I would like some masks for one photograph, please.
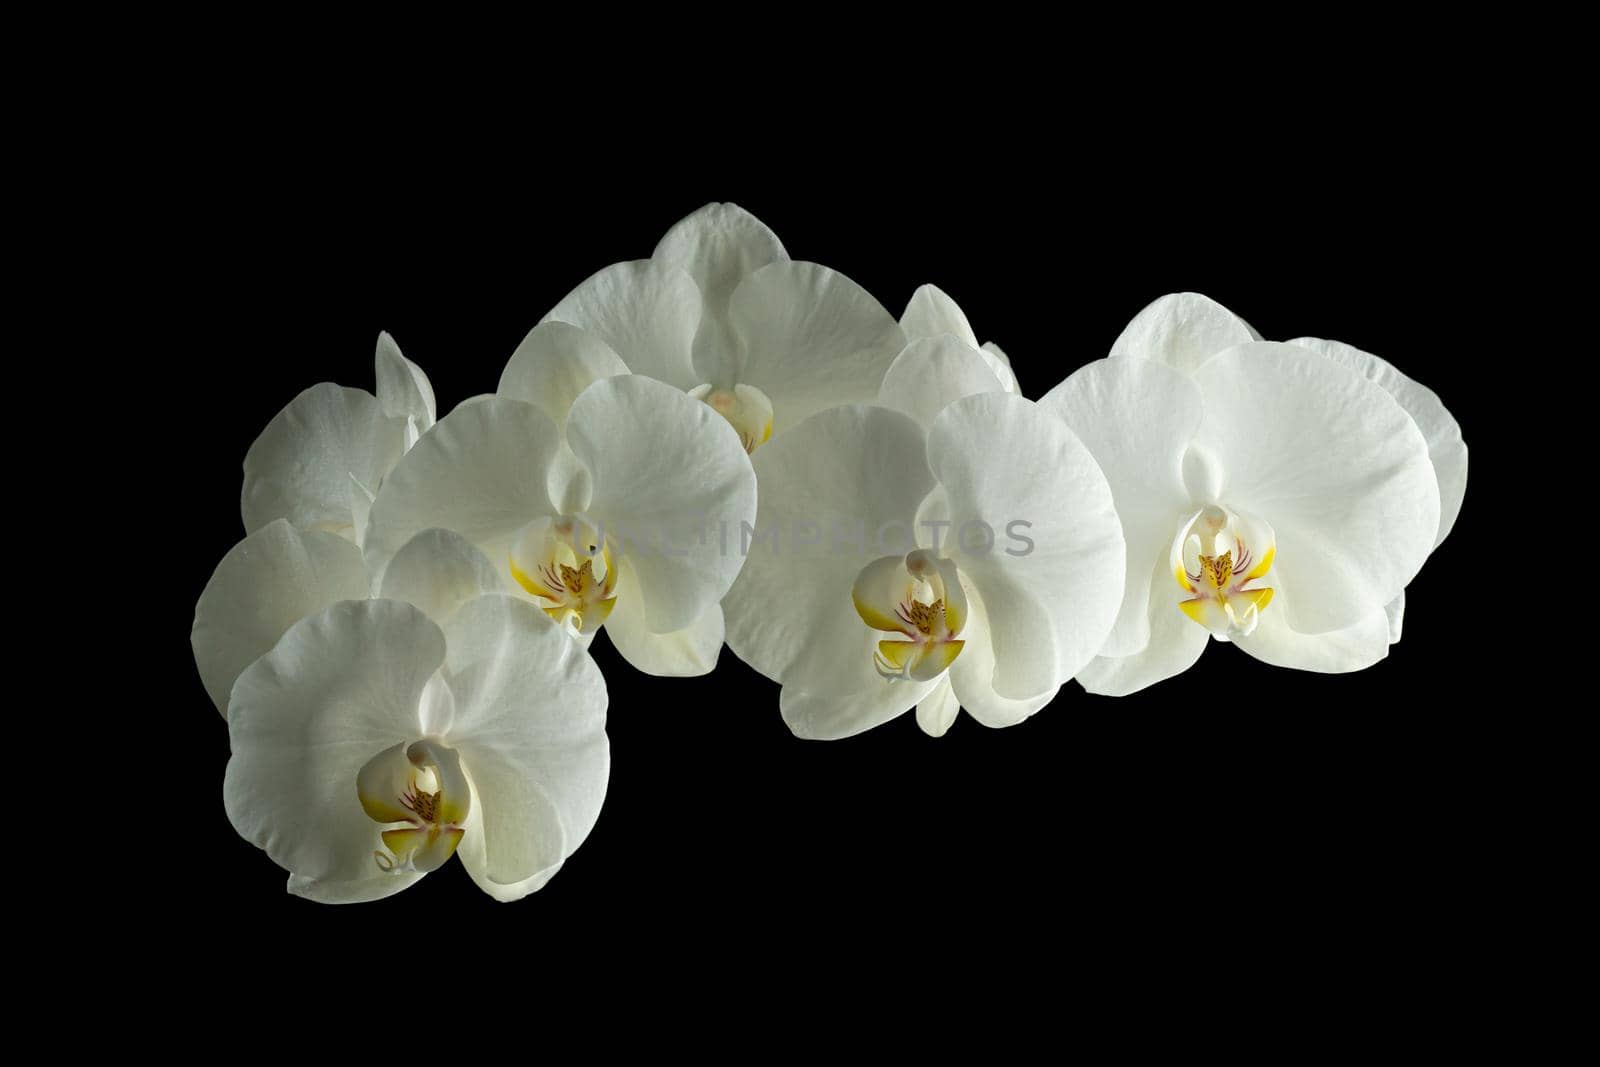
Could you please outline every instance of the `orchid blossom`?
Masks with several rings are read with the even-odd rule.
[[[232,755],[224,779],[225,809],[236,830],[289,872],[289,892],[326,903],[365,902],[398,893],[458,854],[472,879],[496,900],[514,901],[542,887],[588,836],[600,812],[609,775],[605,683],[589,655],[540,612],[519,598],[482,596],[460,607],[442,628],[411,604],[385,599],[342,602],[293,624],[274,648],[243,671],[232,691],[228,717]]]
[[[883,406],[849,405],[815,415],[753,456],[762,491],[748,559],[724,602],[730,648],[757,671],[783,684],[779,707],[788,726],[802,738],[840,739],[882,724],[916,706],[919,726],[935,737],[948,730],[961,706],[986,726],[1012,726],[1042,708],[1102,645],[1120,603],[1124,566],[1122,538],[1108,486],[1087,449],[1058,419],[1021,397],[1005,394],[991,373],[985,391],[932,387],[905,399],[915,415]],[[965,352],[965,343],[941,334],[944,350]],[[982,359],[971,349],[970,360],[986,375]]]
[[[754,216],[732,204],[710,204],[681,220],[662,238],[650,259],[617,263],[594,274],[565,297],[544,318],[584,328],[604,342],[631,371],[664,381],[701,400],[731,424],[748,453],[814,413],[839,404],[872,401],[885,370],[905,344],[905,335],[889,313],[866,291],[842,274],[816,264],[790,260],[777,236]]]
[[[1110,358],[1083,367],[1041,400],[1084,440],[1109,479],[1129,547],[1126,589],[1116,624],[1097,660],[1077,676],[1089,691],[1121,696],[1188,669],[1213,636],[1269,663],[1328,673],[1360,669],[1386,654],[1390,638],[1389,609],[1441,536],[1441,480],[1430,457],[1430,438],[1392,392],[1348,363],[1309,346],[1258,341],[1247,325],[1204,299],[1185,294],[1144,312],[1119,339]]]
[[[389,474],[373,505],[365,542],[368,566],[382,576],[403,546],[428,528],[452,529],[482,554],[505,588],[533,600],[586,645],[603,626],[622,655],[641,670],[658,675],[702,675],[714,666],[725,630],[718,602],[733,580],[741,560],[723,543],[755,516],[755,477],[734,430],[707,407],[671,387],[640,375],[624,374],[571,387],[576,399],[553,402],[553,378],[532,391],[545,405],[501,395],[471,399],[439,422]],[[539,336],[565,344],[604,344],[574,328],[556,325]]]

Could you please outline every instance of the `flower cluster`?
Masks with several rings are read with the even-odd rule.
[[[1042,709],[1070,679],[1094,694],[1127,695],[1185,671],[1215,638],[1270,664],[1320,672],[1358,671],[1384,657],[1400,635],[1405,588],[1453,525],[1465,490],[1467,452],[1458,426],[1436,395],[1375,355],[1315,337],[1272,343],[1215,301],[1190,293],[1162,297],[1136,316],[1109,351],[1030,402],[999,347],[981,343],[957,304],[932,285],[917,290],[899,320],[845,275],[790,258],[772,230],[734,205],[712,204],[677,223],[648,258],[604,268],[560,300],[509,357],[494,394],[471,397],[440,419],[429,379],[385,333],[377,340],[375,393],[323,383],[298,395],[263,430],[244,458],[243,539],[220,562],[197,604],[191,642],[202,681],[230,731],[224,805],[235,828],[289,872],[289,891],[327,903],[371,900],[399,891],[458,854],[471,879],[497,900],[515,900],[543,886],[594,828],[609,780],[605,682],[587,650],[601,629],[633,668],[657,676],[706,675],[724,646],[782,688],[777,707],[795,735],[832,740],[870,729],[911,710],[928,735],[943,735],[962,709],[988,727],[1012,726]]]

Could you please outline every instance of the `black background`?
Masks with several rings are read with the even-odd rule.
[[[194,803],[163,883],[206,887],[186,907],[221,907],[254,938],[312,934],[328,942],[393,937],[448,915],[460,952],[504,955],[533,947],[550,965],[743,952],[774,959],[893,956],[899,944],[1003,946],[1048,967],[1089,959],[1110,977],[1249,954],[1266,972],[1310,956],[1357,954],[1374,945],[1437,965],[1462,952],[1456,897],[1480,872],[1476,843],[1496,818],[1481,759],[1487,725],[1469,706],[1475,590],[1461,579],[1485,540],[1483,483],[1492,467],[1482,341],[1441,327],[1441,309],[1467,310],[1479,289],[1484,225],[1463,227],[1455,167],[1424,149],[1401,162],[1335,130],[1311,151],[1270,156],[1136,144],[1088,157],[971,150],[836,152],[808,139],[791,151],[719,159],[708,144],[683,153],[610,149],[499,152],[385,141],[353,122],[305,141],[203,153],[172,193],[190,263],[170,300],[186,325],[164,386],[179,414],[170,483],[186,521],[162,656],[173,672],[171,788]],[[792,257],[825,263],[864,285],[897,318],[917,284],[933,281],[960,302],[980,338],[1002,345],[1030,399],[1105,351],[1129,318],[1157,295],[1197,289],[1237,311],[1267,337],[1329,336],[1382,355],[1441,395],[1473,448],[1471,480],[1457,527],[1408,590],[1404,639],[1373,669],[1332,677],[1271,668],[1214,642],[1193,670],[1126,699],[1091,698],[1071,682],[1048,708],[1016,728],[992,732],[963,715],[944,739],[925,738],[910,715],[852,740],[817,744],[792,737],[777,714],[778,689],[724,650],[715,674],[691,681],[641,676],[599,638],[593,651],[607,678],[613,769],[607,803],[593,834],[545,889],[512,906],[493,903],[454,864],[386,902],[331,909],[286,895],[282,870],[231,830],[220,801],[228,732],[201,688],[187,644],[192,606],[218,560],[240,537],[240,463],[255,434],[300,390],[320,380],[371,389],[373,341],[386,328],[432,379],[442,414],[467,396],[493,390],[506,357],[546,310],[596,268],[647,255],[673,221],[712,199],[738,202],[775,229]]]

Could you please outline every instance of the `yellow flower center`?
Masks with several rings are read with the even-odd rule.
[[[1202,568],[1204,579],[1211,588],[1218,589],[1225,587],[1233,571],[1232,555],[1231,550],[1218,557],[1214,557],[1202,555],[1199,557]]]
[[[394,745],[371,758],[358,773],[356,792],[366,814],[376,822],[390,826],[379,834],[386,851],[374,850],[375,863],[384,872],[427,872],[438,868],[452,856],[463,837],[470,808],[470,789],[456,752],[433,739]]]
[[[1273,597],[1274,589],[1257,584],[1267,576],[1275,557],[1275,538],[1267,524],[1217,506],[1206,506],[1183,524],[1172,546],[1170,557],[1175,580],[1188,596],[1177,603],[1183,613],[1217,637],[1234,638],[1250,635]],[[1257,557],[1255,545],[1263,545]]]
[[[921,548],[903,557],[887,556],[871,562],[859,573],[852,590],[852,600],[859,616],[870,629],[899,636],[878,641],[872,660],[879,676],[889,681],[931,681],[950,667],[965,645],[959,637],[967,617],[966,599],[955,564]]]
[[[940,599],[928,605],[915,600],[910,601],[903,605],[909,617],[909,621],[924,635],[931,635],[937,617],[943,616],[944,601]]]
[[[546,613],[560,624],[573,626],[580,634],[593,634],[605,621],[615,604],[618,575],[605,536],[594,525],[579,517],[564,516],[537,522],[526,528],[508,558],[511,576],[527,592],[538,599]]]
[[[422,823],[432,824],[436,822],[436,817],[442,792],[420,792],[413,782],[412,789],[401,795],[400,799],[403,806],[412,811]]]

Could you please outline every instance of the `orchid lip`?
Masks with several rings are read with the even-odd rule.
[[[1220,639],[1234,639],[1251,634],[1274,596],[1274,588],[1259,584],[1270,572],[1276,555],[1275,537],[1268,524],[1217,505],[1207,505],[1183,523],[1171,547],[1170,560],[1175,580],[1189,596],[1176,604],[1184,614]]]
[[[373,756],[357,775],[357,795],[368,816],[386,827],[379,835],[386,850],[374,850],[375,865],[384,873],[429,872],[443,865],[455,851],[465,833],[471,805],[471,791],[455,750],[432,738],[392,746]]]
[[[873,630],[899,636],[878,641],[872,663],[879,676],[888,681],[930,681],[944,672],[960,653],[965,643],[960,637],[968,616],[966,600],[955,564],[923,548],[902,556],[885,556],[868,564],[858,576],[852,590],[852,601],[864,623]]]
[[[608,540],[595,524],[582,516],[565,515],[533,522],[524,530],[507,561],[512,578],[527,592],[537,599],[549,618],[584,635],[592,634],[606,621],[615,605],[618,573]]]

